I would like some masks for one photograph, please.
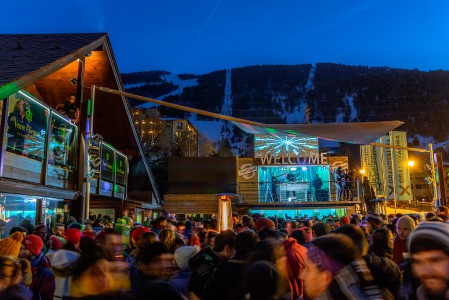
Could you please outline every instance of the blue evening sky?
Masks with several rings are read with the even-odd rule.
[[[52,0],[5,0],[2,4],[3,16],[0,20],[0,33],[52,33],[105,32],[109,34],[120,72],[148,70],[165,70],[176,73],[205,73],[219,69],[260,64],[292,64],[330,62],[354,65],[381,66],[426,70],[442,69],[449,70],[449,1],[441,0],[429,1],[377,0],[321,0],[175,0],[74,0],[70,1]]]

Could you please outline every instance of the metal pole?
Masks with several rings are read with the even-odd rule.
[[[88,131],[86,135],[85,160],[85,173],[84,171],[85,176],[84,176],[86,184],[86,192],[84,205],[83,210],[85,219],[89,219],[90,201],[90,179],[87,175],[89,164],[89,152],[88,154],[89,146],[89,141],[93,134],[94,116],[94,112],[95,90],[95,85],[92,85],[91,90],[91,109],[89,117],[89,122]]]
[[[391,155],[392,173],[393,194],[394,200],[394,205],[395,215],[397,212],[397,202],[396,187],[395,168],[396,163],[396,159],[395,154],[396,156],[395,148],[392,147],[391,151]],[[393,135],[391,131],[389,132],[390,142],[390,146],[394,146],[394,144]]]
[[[430,158],[431,166],[432,177],[433,181],[432,180],[433,190],[434,197],[433,198],[435,210],[436,210],[439,204],[438,201],[438,195],[436,177],[435,166],[434,161],[434,157],[433,146],[431,142],[429,145]]]

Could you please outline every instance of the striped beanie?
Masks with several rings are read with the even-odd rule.
[[[408,239],[408,248],[411,254],[420,252],[425,251],[436,250],[440,250],[444,252],[449,256],[449,223],[439,222],[423,222],[411,233]]]

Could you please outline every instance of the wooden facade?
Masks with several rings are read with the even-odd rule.
[[[92,99],[91,90],[92,86],[101,86],[123,91],[123,86],[107,34],[32,34],[30,35],[0,35],[0,100],[4,100],[2,104],[8,103],[10,96],[22,91],[29,94],[47,110],[45,117],[49,119],[48,114],[59,115],[54,109],[58,104],[63,104],[69,93],[75,93],[77,104],[81,111],[81,120],[78,127],[79,134],[74,145],[76,160],[72,167],[63,167],[49,162],[48,137],[52,133],[50,129],[41,130],[46,149],[41,159],[35,159],[6,150],[6,141],[5,134],[9,126],[5,117],[2,121],[2,151],[0,151],[0,193],[14,193],[40,197],[52,197],[56,199],[73,201],[71,213],[77,217],[81,216],[81,204],[86,194],[84,173],[86,146],[84,140],[87,128],[88,99]],[[95,95],[94,118],[93,129],[106,141],[131,160],[147,162],[142,157],[142,150],[137,138],[137,134],[133,124],[127,99],[122,96],[108,94],[97,91]],[[111,206],[116,210],[116,216],[121,216],[127,194],[127,186],[118,184],[113,180],[106,181],[101,179],[91,181],[92,207]],[[153,184],[151,170],[146,165],[141,186],[132,186],[137,190],[149,190],[149,193],[141,194],[130,191],[130,195],[138,195],[133,200],[141,204],[147,203],[152,204]],[[8,105],[3,105],[2,115],[6,117],[8,113]],[[9,189],[8,180],[12,183]]]

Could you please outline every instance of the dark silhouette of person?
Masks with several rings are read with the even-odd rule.
[[[73,124],[78,125],[80,118],[80,110],[77,106],[76,103],[76,99],[75,94],[71,93],[67,95],[66,100],[64,104],[58,104],[56,108],[57,111],[63,114],[68,118],[70,119]]]
[[[342,171],[340,166],[334,170],[334,181],[336,189],[336,201],[340,201],[342,194]]]
[[[313,188],[314,186],[315,193],[315,197],[316,201],[322,200],[321,199],[321,195],[320,191],[323,184],[322,179],[318,176],[320,175],[316,174],[315,178],[312,182]]]

